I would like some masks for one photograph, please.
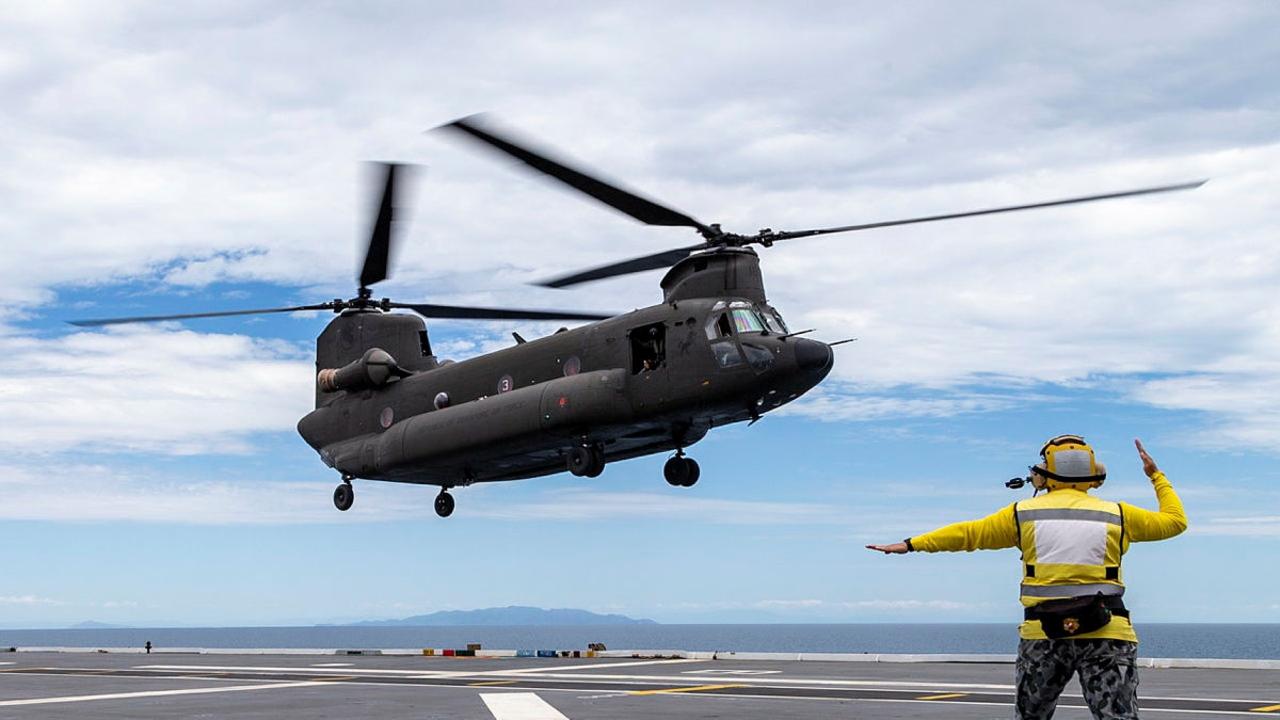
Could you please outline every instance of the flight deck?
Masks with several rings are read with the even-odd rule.
[[[103,652],[0,652],[0,718],[164,718],[179,717],[278,718],[448,718],[458,720],[558,720],[670,718],[1011,718],[1014,668],[1009,662],[843,662],[691,657],[602,657],[598,658],[448,657],[412,655],[171,653]],[[1280,669],[1264,661],[1261,669],[1196,667],[1140,669],[1140,700],[1143,717],[1280,717]],[[1060,702],[1057,718],[1089,718],[1078,684],[1072,680]]]

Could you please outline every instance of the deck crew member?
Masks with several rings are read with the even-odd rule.
[[[1121,559],[1131,542],[1164,540],[1184,532],[1188,523],[1180,500],[1168,479],[1137,439],[1134,443],[1159,502],[1158,512],[1123,503],[1103,500],[1089,495],[1087,490],[1102,486],[1107,472],[1083,437],[1063,434],[1046,442],[1028,478],[1036,489],[1036,496],[1012,504],[983,519],[957,523],[894,544],[866,546],[886,554],[1021,548],[1023,571],[1021,596],[1024,612],[1016,669],[1016,719],[1043,720],[1052,717],[1058,697],[1074,673],[1079,675],[1084,697],[1096,718],[1127,720],[1137,718],[1136,636],[1123,601]]]

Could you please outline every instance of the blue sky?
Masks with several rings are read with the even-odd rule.
[[[675,622],[1016,621],[1017,562],[1012,552],[883,558],[861,548],[990,512],[1026,494],[1004,489],[1049,435],[1083,432],[1112,471],[1104,496],[1154,506],[1131,440],[1140,436],[1184,497],[1192,530],[1171,542],[1136,546],[1125,561],[1131,604],[1143,621],[1280,622],[1280,580],[1264,573],[1279,548],[1280,264],[1280,131],[1276,5],[1263,2],[1214,7],[1191,4],[955,7],[946,3],[820,4],[802,13],[766,3],[716,6],[569,4],[544,12],[502,2],[473,10],[380,4],[372,10],[279,3],[195,8],[56,6],[14,9],[0,33],[0,247],[0,297],[11,312],[0,324],[0,547],[0,627],[56,627],[89,619],[136,625],[285,624],[380,618],[507,604],[577,607]],[[740,232],[835,225],[1040,200],[1210,177],[1201,190],[1153,198],[792,242],[762,251],[767,290],[791,323],[829,340],[850,336],[828,381],[799,403],[752,426],[719,429],[692,450],[704,470],[696,488],[672,489],[661,480],[662,456],[617,463],[595,480],[564,476],[459,489],[453,518],[434,517],[431,488],[362,482],[354,510],[338,514],[329,498],[336,479],[292,429],[312,404],[312,344],[328,316],[267,316],[85,331],[64,324],[70,318],[286,305],[348,296],[367,217],[364,160],[418,162],[412,221],[383,294],[400,300],[622,311],[658,301],[657,272],[561,291],[529,287],[529,280],[693,241],[683,230],[647,228],[422,130],[482,110],[676,207]],[[430,325],[437,354],[458,359],[556,329],[553,324],[436,323]]]

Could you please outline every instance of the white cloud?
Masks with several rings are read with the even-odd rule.
[[[398,519],[431,517],[432,492],[413,493],[375,483],[361,484],[359,511],[340,513],[331,504],[329,495],[337,476],[327,475],[317,461],[311,480],[286,480],[239,475],[216,481],[190,478],[185,471],[178,478],[152,470],[101,464],[70,464],[54,466],[0,466],[0,483],[7,501],[0,505],[0,519],[60,521],[114,521],[208,525],[330,523],[369,523]]]
[[[280,7],[210,8],[193,14],[148,7],[16,12],[0,35],[0,84],[9,99],[0,168],[0,239],[22,262],[0,264],[0,299],[30,307],[63,289],[145,277],[176,291],[229,279],[314,288],[318,298],[349,292],[357,242],[368,219],[356,161],[370,158],[430,161],[413,194],[419,201],[394,280],[378,289],[405,299],[531,304],[524,281],[692,240],[687,231],[642,227],[420,130],[484,108],[708,222],[739,230],[822,226],[984,207],[1208,176],[1213,182],[1193,193],[783,243],[762,252],[770,294],[796,326],[815,326],[826,339],[858,335],[860,342],[840,350],[833,380],[858,389],[817,397],[794,412],[857,420],[1001,411],[1019,402],[1018,394],[970,390],[1143,374],[1179,375],[1141,387],[1132,397],[1161,407],[1207,411],[1219,443],[1275,448],[1280,425],[1269,408],[1230,400],[1273,394],[1280,365],[1275,318],[1280,255],[1271,237],[1280,217],[1280,99],[1268,70],[1280,60],[1266,33],[1278,11],[1266,2],[1208,10],[1194,6],[968,7],[827,4],[805,17],[763,5],[727,18],[713,9],[582,6],[547,14],[509,3],[499,13],[401,8],[396,17]],[[532,304],[618,309],[654,302],[656,273],[589,287]],[[80,429],[67,436],[125,445],[151,436]],[[159,442],[188,449],[203,446],[188,433]],[[284,411],[249,428],[284,426]],[[18,426],[43,428],[40,419],[20,414]],[[838,87],[806,80],[839,75]],[[224,419],[225,435],[246,427]]]
[[[0,437],[0,448],[23,455],[89,449],[140,450],[173,454],[244,451],[246,438],[253,433],[287,431],[312,407],[312,363],[303,360],[298,347],[241,336],[208,334],[142,326],[130,326],[105,332],[79,332],[52,338],[12,333],[0,335],[0,418],[4,418],[5,431]]]
[[[1203,522],[1191,522],[1189,532],[1200,535],[1268,538],[1280,538],[1280,515],[1261,515],[1257,516],[1234,516],[1213,517]]]
[[[472,513],[480,517],[508,519],[604,521],[624,519],[635,520],[650,518],[719,524],[769,525],[831,523],[848,523],[848,515],[836,508],[819,504],[734,500],[655,493],[621,492],[605,492],[573,489],[549,493],[542,499],[531,502],[503,504],[490,504]]]
[[[0,604],[31,606],[61,606],[69,603],[54,599],[46,598],[28,594],[29,595],[16,595],[0,596]]]

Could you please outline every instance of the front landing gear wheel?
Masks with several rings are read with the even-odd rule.
[[[569,472],[575,476],[584,477],[597,477],[603,472],[605,464],[603,454],[596,445],[579,445],[570,448],[566,456],[566,465]]]
[[[454,498],[445,490],[441,490],[440,494],[436,498],[434,504],[435,511],[437,515],[443,518],[448,517],[452,514],[455,506]]]
[[[346,511],[352,507],[354,500],[354,491],[352,486],[349,482],[344,482],[335,489],[333,496],[333,500],[336,508],[341,511]]]
[[[681,487],[692,487],[700,477],[700,468],[697,462],[690,458],[682,456],[676,456],[669,459],[664,466],[664,476],[669,485]]]

